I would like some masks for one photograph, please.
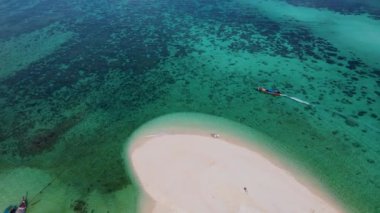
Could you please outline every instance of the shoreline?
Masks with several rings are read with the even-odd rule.
[[[164,156],[170,156],[178,157],[174,153],[154,156],[158,151],[159,147],[163,145],[167,151],[177,145],[181,146],[173,148],[180,150],[182,145],[188,149],[192,148],[183,144],[180,145],[181,140],[192,140],[192,146],[200,146],[195,140],[201,140],[204,144],[211,142],[221,145],[226,146],[233,149],[237,149],[244,153],[264,161],[264,164],[276,171],[274,176],[284,176],[286,181],[290,181],[295,190],[306,192],[307,195],[313,197],[314,201],[301,201],[301,203],[309,202],[311,203],[315,202],[321,204],[316,206],[316,208],[322,208],[324,212],[344,212],[342,207],[335,200],[331,195],[327,194],[324,190],[312,181],[307,179],[307,175],[303,175],[298,172],[294,172],[292,168],[289,168],[273,154],[267,151],[258,145],[251,143],[253,141],[247,141],[245,137],[240,137],[236,134],[223,133],[216,137],[212,134],[219,134],[218,129],[196,127],[196,125],[186,125],[182,126],[178,125],[152,125],[144,128],[132,137],[127,147],[127,151],[125,154],[128,159],[131,172],[135,179],[142,193],[140,200],[140,207],[141,212],[161,212],[170,211],[166,205],[160,204],[160,198],[157,197],[157,189],[146,189],[158,182],[164,184],[167,179],[176,176],[181,173],[171,173],[169,176],[161,177],[161,171],[157,171],[150,174],[157,180],[150,180],[146,181],[146,177],[141,178],[141,165],[147,165],[152,162],[159,161]],[[136,165],[136,153],[143,151],[146,148],[150,149],[149,156],[142,154],[139,158],[143,160],[143,164]],[[234,179],[228,172],[226,173],[210,174],[217,180],[224,176]],[[227,156],[224,149],[224,157],[229,159],[229,161],[236,161],[240,154],[231,157],[229,152]],[[253,179],[261,174],[255,170],[242,175],[245,176],[255,174],[250,178]],[[251,197],[247,200],[256,200],[269,195],[263,190],[263,196],[257,195],[253,195],[254,199]],[[159,162],[167,167],[174,167],[169,163],[176,160],[171,160]],[[246,205],[250,206],[249,208],[255,208],[261,205],[261,204],[255,206],[247,201],[249,204],[243,204],[244,208],[248,208]],[[190,164],[197,158],[191,157],[188,159],[181,159]],[[175,189],[169,193],[177,193],[176,197],[181,195],[180,190]],[[208,191],[194,192],[200,194],[215,193],[215,191]],[[237,193],[247,193],[244,188],[240,188]],[[216,147],[198,147],[202,150],[210,148],[215,149],[219,149]],[[185,202],[183,200],[179,201],[173,201],[172,205],[177,206],[176,202]],[[150,168],[145,168],[145,171],[151,172],[154,167]],[[155,147],[153,153],[151,145],[158,145],[159,142],[161,144]],[[270,179],[274,174],[264,177],[264,179]],[[203,173],[194,169],[193,174]],[[282,200],[295,195],[288,194]],[[238,204],[233,204],[231,208],[237,208]],[[154,161],[145,160],[153,157],[155,157]],[[172,168],[162,173],[171,172]],[[247,170],[251,163],[245,165]],[[272,198],[263,202],[271,202]],[[265,168],[261,165],[256,165],[260,168]],[[192,206],[189,204],[182,204],[185,206]],[[247,187],[247,191],[250,192],[250,187]],[[256,184],[253,188],[261,186]],[[208,170],[201,166],[203,169],[202,171]],[[228,196],[222,199],[230,199]],[[236,188],[231,190],[236,192]],[[234,164],[240,166],[242,164]],[[159,192],[163,197],[162,192]],[[212,202],[208,199],[207,202]],[[275,194],[277,192],[270,192]],[[194,188],[196,188],[196,182]],[[236,195],[235,197],[240,197]],[[302,199],[303,194],[300,199]]]

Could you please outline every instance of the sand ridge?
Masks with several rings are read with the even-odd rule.
[[[312,187],[301,184],[290,172],[274,164],[260,153],[246,147],[239,146],[223,139],[210,136],[191,134],[157,134],[135,140],[129,151],[129,157],[138,180],[149,199],[142,200],[143,205],[150,206],[141,208],[151,212],[340,212],[339,208],[330,202],[323,199],[313,192]]]

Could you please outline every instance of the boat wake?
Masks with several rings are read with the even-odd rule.
[[[377,128],[365,122],[360,121],[357,119],[353,118],[335,110],[324,107],[320,105],[311,104],[311,103],[300,99],[295,97],[290,96],[285,94],[281,94],[282,97],[285,97],[302,104],[310,106],[316,109],[322,109],[331,113],[335,114],[348,121],[354,122],[365,127],[367,128],[365,129],[369,129],[377,133],[380,133],[380,129]]]
[[[297,102],[307,105],[312,105],[312,104],[308,102],[295,97],[289,96],[285,94],[281,94],[282,97],[286,97]]]

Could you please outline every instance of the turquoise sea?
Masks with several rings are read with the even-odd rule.
[[[29,212],[137,212],[139,191],[126,171],[122,154],[127,139],[139,126],[159,116],[176,112],[195,112],[222,117],[249,127],[271,138],[268,145],[314,177],[352,212],[380,212],[380,2],[376,0],[90,0],[0,0],[0,210],[18,202],[25,193],[29,199]],[[278,89],[284,94],[309,103],[305,104],[286,97],[275,97],[255,91],[258,86]]]

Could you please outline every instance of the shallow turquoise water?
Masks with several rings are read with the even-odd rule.
[[[131,0],[58,1],[48,0],[8,1],[0,0],[0,180],[0,185],[6,192],[0,196],[0,209],[17,200],[28,190],[30,197],[41,190],[43,186],[56,178],[52,187],[65,190],[55,190],[61,199],[49,200],[52,188],[47,188],[41,195],[41,201],[33,206],[40,213],[45,199],[68,212],[105,211],[121,208],[131,212],[136,211],[136,191],[125,171],[121,154],[123,144],[134,130],[144,123],[158,116],[174,112],[199,112],[223,117],[244,124],[273,138],[272,148],[288,156],[291,161],[307,170],[330,189],[333,194],[355,212],[379,212],[380,207],[378,203],[380,192],[380,114],[380,63],[380,13],[377,1],[275,1],[236,0],[232,1],[192,0],[135,1]],[[307,106],[284,97],[276,98],[255,92],[257,86],[276,87],[286,94],[310,102],[313,106]],[[36,179],[35,183],[18,187],[14,180]],[[112,205],[122,199],[128,199],[128,205]]]

